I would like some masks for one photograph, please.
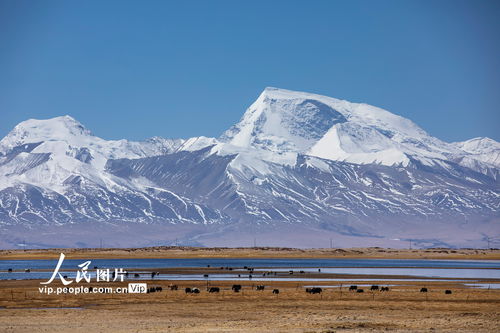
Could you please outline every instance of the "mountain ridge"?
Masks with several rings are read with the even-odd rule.
[[[240,121],[217,138],[166,139],[158,137],[139,142],[124,140],[105,140],[95,136],[79,122],[67,115],[46,120],[28,120],[20,123],[0,141],[0,229],[8,230],[8,235],[0,238],[0,246],[15,246],[17,228],[42,228],[64,230],[88,223],[98,223],[112,233],[119,228],[134,228],[141,224],[145,234],[152,228],[168,229],[169,233],[162,236],[155,234],[137,244],[150,245],[153,238],[162,237],[165,243],[172,242],[172,234],[187,244],[208,245],[236,244],[250,233],[266,234],[273,230],[289,236],[268,241],[281,245],[301,245],[287,243],[287,239],[296,241],[295,230],[306,228],[353,242],[369,240],[379,245],[406,234],[424,246],[448,244],[476,244],[492,233],[499,234],[499,143],[489,138],[476,138],[461,142],[447,143],[431,136],[412,121],[373,106],[334,99],[330,97],[275,88],[266,88],[244,114]],[[443,229],[439,233],[424,230],[437,224]],[[31,243],[40,245],[44,242],[34,236]],[[303,244],[314,244],[315,234]],[[75,237],[69,234],[66,241],[70,245]],[[116,239],[117,246],[128,246]]]

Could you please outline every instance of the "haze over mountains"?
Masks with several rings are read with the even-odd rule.
[[[499,189],[500,143],[488,138],[476,138],[463,142],[447,143],[431,136],[411,121],[374,106],[353,103],[319,95],[267,87],[245,113],[240,121],[217,138],[166,139],[157,137],[143,142],[109,141],[97,137],[71,116],[42,120],[27,120],[17,125],[0,143],[0,247],[15,247],[25,243],[29,247],[79,246],[98,246],[103,238],[106,246],[190,245],[223,246],[263,246],[328,247],[332,238],[336,246],[383,246],[404,247],[411,238],[416,246],[485,246],[487,238],[500,237],[500,193]]]

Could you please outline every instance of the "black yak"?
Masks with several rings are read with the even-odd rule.
[[[322,288],[316,287],[312,287],[314,288],[306,288],[306,292],[312,294],[320,293],[322,292]]]

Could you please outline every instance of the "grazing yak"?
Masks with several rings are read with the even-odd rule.
[[[421,288],[420,291],[421,292],[428,292],[428,289],[424,287],[425,288]]]
[[[233,285],[231,289],[235,292],[239,292],[242,288],[242,286],[240,285]]]
[[[200,291],[199,289],[194,287],[192,288],[188,288],[190,287],[186,288],[185,287],[185,292],[186,294],[191,293],[197,294],[201,292]]]
[[[379,286],[377,285],[372,285],[370,289],[371,291],[378,290],[379,290]]]
[[[272,293],[275,294],[279,294],[280,293],[279,289],[273,289]]]
[[[256,288],[257,291],[261,291],[265,289],[265,286],[263,285],[257,285]]]
[[[359,293],[364,293],[364,290],[362,289],[357,289],[356,292]]]
[[[178,286],[176,285],[171,284],[168,286],[171,291],[178,290]]]
[[[452,291],[450,290],[445,290],[445,294],[452,294]]]
[[[163,290],[162,287],[158,286],[156,286],[148,288],[147,293],[161,292]]]
[[[220,288],[218,287],[210,287],[209,289],[208,287],[208,292],[211,293],[218,293],[220,292]]]
[[[388,292],[389,291],[389,287],[381,287],[380,291],[383,292],[387,291]]]
[[[316,287],[312,287],[314,288],[306,288],[306,293],[315,294],[320,293],[322,292],[322,288]]]
[[[352,285],[349,287],[349,291],[353,291],[357,290],[357,285]]]

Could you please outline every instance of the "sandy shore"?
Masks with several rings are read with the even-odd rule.
[[[500,249],[448,249],[444,248],[428,249],[416,249],[412,250],[406,249],[362,248],[336,249],[305,249],[283,248],[207,248],[185,247],[151,247],[149,248],[99,249],[72,249],[14,250],[0,250],[0,260],[29,259],[57,259],[62,251],[68,259],[99,259],[122,258],[128,259],[137,258],[352,258],[407,259],[465,259],[500,260]]]

